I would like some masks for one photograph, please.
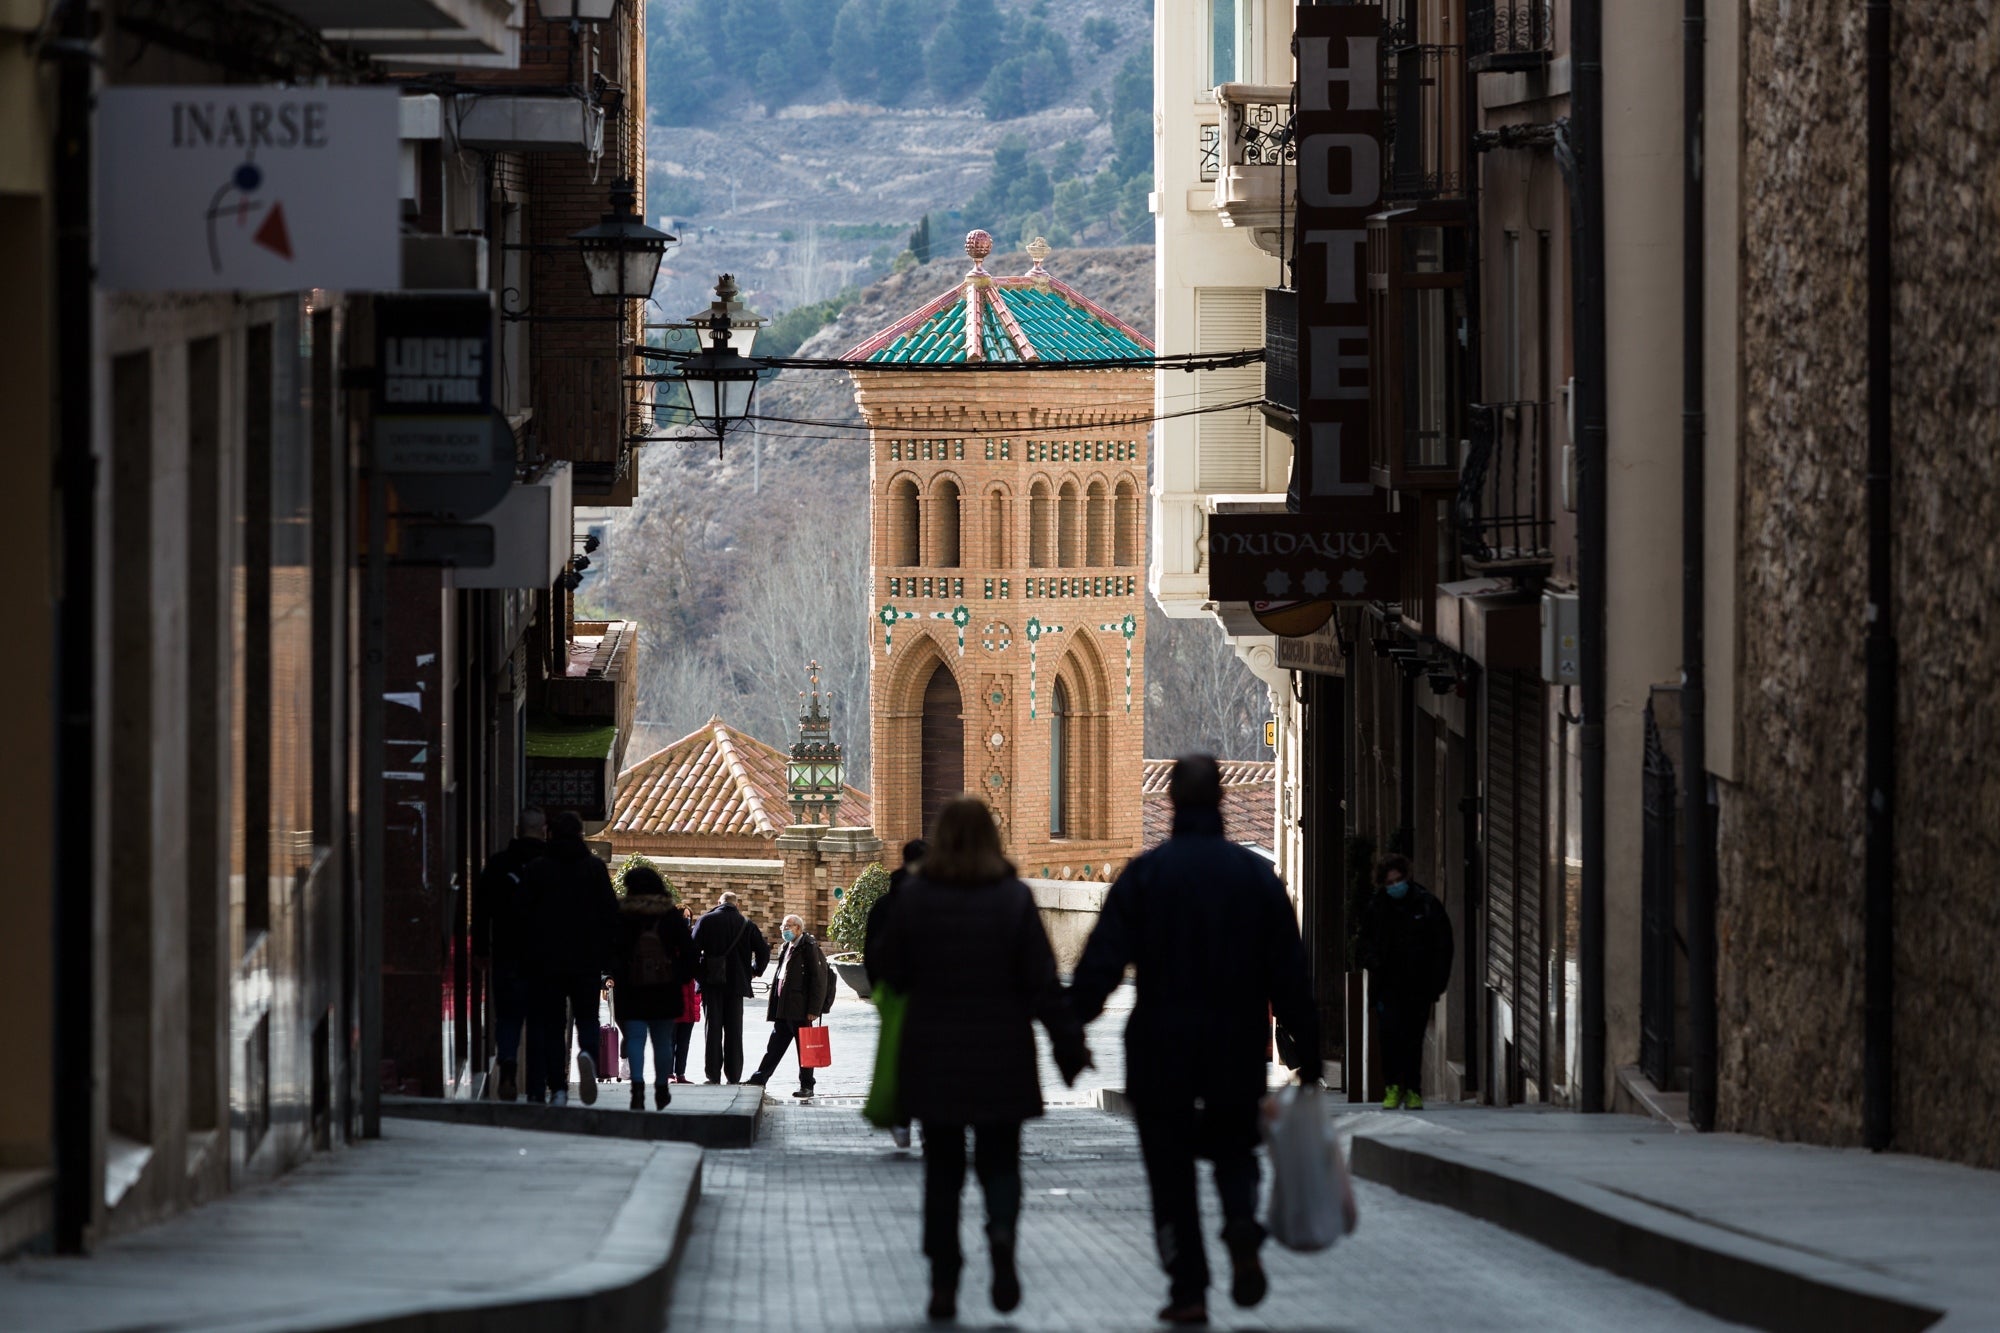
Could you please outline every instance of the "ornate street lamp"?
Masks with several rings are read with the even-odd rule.
[[[682,374],[694,418],[715,432],[719,455],[726,429],[746,416],[762,366],[737,352],[731,345],[732,321],[729,306],[736,292],[733,278],[725,273],[717,285],[718,300],[711,304],[706,324],[712,345],[683,363]]]
[[[586,266],[593,295],[627,300],[650,297],[665,252],[678,238],[648,226],[636,212],[636,182],[626,178],[615,183],[610,196],[612,211],[603,215],[599,224],[573,234]]]
[[[809,663],[810,695],[800,714],[798,738],[793,745],[787,767],[789,799],[796,824],[835,824],[839,804],[844,792],[844,766],[841,746],[830,738],[830,719],[822,705],[817,661]]]
[[[744,356],[750,356],[757,332],[768,323],[767,319],[753,311],[740,299],[738,287],[732,275],[722,274],[716,286],[717,299],[704,308],[688,316],[687,323],[700,329],[709,327],[718,311],[726,315],[731,333],[732,344]]]

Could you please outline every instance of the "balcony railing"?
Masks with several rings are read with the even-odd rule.
[[[1552,52],[1552,15],[1549,0],[1468,0],[1466,13],[1469,65],[1473,72],[1514,72],[1540,69],[1549,62]]]
[[[1460,197],[1465,189],[1464,47],[1432,44],[1385,45],[1383,59],[1388,157],[1385,198],[1400,202]]]
[[[1549,405],[1538,401],[1472,405],[1470,446],[1461,469],[1456,514],[1465,563],[1469,569],[1499,572],[1543,572],[1552,566],[1553,509],[1549,498],[1550,470],[1547,465]]]
[[[1296,177],[1296,147],[1290,134],[1292,89],[1287,85],[1258,85],[1229,83],[1215,90],[1225,118],[1220,126],[1219,163],[1215,179],[1215,202],[1226,226],[1248,228],[1258,246],[1275,255],[1279,253],[1277,237],[1286,204],[1280,180],[1288,171]]]

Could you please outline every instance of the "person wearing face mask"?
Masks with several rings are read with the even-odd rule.
[[[782,923],[782,943],[766,1015],[772,1024],[772,1034],[761,1064],[745,1083],[760,1086],[766,1084],[801,1029],[813,1023],[827,1010],[834,976],[815,938],[805,931],[802,917],[787,914]],[[809,1099],[814,1093],[814,1069],[800,1065],[800,1087],[792,1096]]]
[[[1383,1051],[1384,1109],[1422,1110],[1421,1077],[1423,1037],[1435,1002],[1448,986],[1454,946],[1450,921],[1439,899],[1410,877],[1410,861],[1393,853],[1378,862],[1375,877],[1378,888],[1362,912],[1359,940],[1360,959],[1370,975],[1370,992]]]

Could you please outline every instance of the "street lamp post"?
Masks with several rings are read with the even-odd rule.
[[[746,417],[762,366],[731,347],[732,330],[742,332],[746,349],[754,340],[757,328],[763,322],[737,302],[734,278],[726,273],[717,283],[717,299],[709,308],[706,324],[711,340],[711,345],[686,361],[681,372],[694,418],[715,432],[719,457],[727,428]]]

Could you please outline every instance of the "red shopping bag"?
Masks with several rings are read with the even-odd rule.
[[[806,1026],[798,1030],[798,1058],[801,1069],[825,1068],[831,1065],[830,1038],[829,1030],[823,1026]]]

